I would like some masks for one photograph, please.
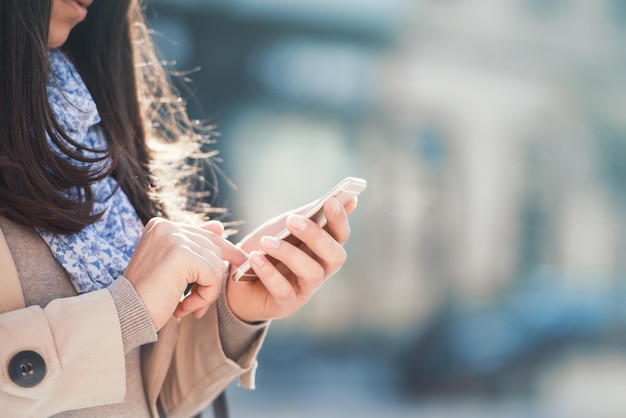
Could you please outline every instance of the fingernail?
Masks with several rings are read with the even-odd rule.
[[[261,240],[261,245],[267,249],[275,250],[279,248],[280,245],[280,241],[274,237],[268,236],[263,236]]]
[[[265,264],[265,260],[263,256],[260,254],[256,252],[253,252],[250,257],[250,262],[255,266],[260,267],[264,265]]]
[[[291,215],[288,220],[288,223],[294,228],[299,231],[303,231],[306,228],[307,224],[303,218],[301,216],[297,215]]]
[[[338,200],[336,199],[330,199],[330,208],[333,214],[339,214],[341,210],[341,206]]]

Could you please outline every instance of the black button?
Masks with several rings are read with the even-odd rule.
[[[28,351],[22,351],[13,356],[9,364],[9,375],[13,382],[22,387],[33,387],[42,381],[46,373],[46,365],[42,356],[35,352],[27,350]]]

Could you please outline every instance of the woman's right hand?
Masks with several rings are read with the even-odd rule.
[[[223,237],[224,226],[219,221],[211,221],[199,227],[176,223],[160,218],[153,218],[146,224],[143,234],[129,263],[124,276],[132,283],[151,317],[156,329],[160,330],[176,311],[176,316],[182,316],[194,312],[204,312],[217,298],[221,289],[221,284],[228,267],[225,261],[238,265],[247,259],[247,254]],[[187,286],[191,283],[195,284],[190,295],[181,303],[180,299]]]

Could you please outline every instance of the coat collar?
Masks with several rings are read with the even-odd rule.
[[[14,262],[5,238],[0,229],[0,266],[2,266],[0,273],[0,283],[2,283],[2,292],[0,292],[0,314],[18,309],[25,308],[25,303],[23,293]]]

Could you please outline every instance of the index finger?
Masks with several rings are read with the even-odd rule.
[[[218,247],[222,252],[221,256],[223,260],[227,261],[235,265],[239,265],[245,262],[248,258],[247,254],[240,248],[228,240],[212,231],[207,230],[200,227],[190,226],[182,226],[189,233],[189,238],[191,239],[199,245],[206,246],[206,241],[202,241],[206,239],[214,245]]]

